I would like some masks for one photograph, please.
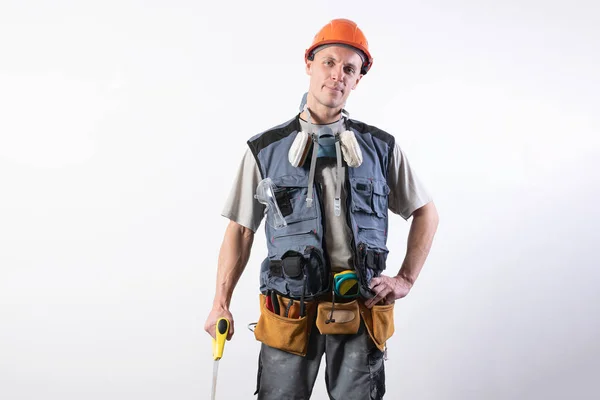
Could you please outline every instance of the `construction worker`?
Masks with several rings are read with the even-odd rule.
[[[352,119],[344,108],[347,98],[371,68],[373,61],[365,36],[355,23],[346,19],[334,19],[321,29],[305,53],[306,72],[310,79],[309,89],[295,118],[251,138],[222,215],[230,219],[219,255],[216,292],[212,309],[205,323],[205,330],[214,337],[216,320],[223,317],[231,320],[230,339],[234,332],[234,319],[229,309],[233,292],[249,258],[254,235],[265,215],[268,255],[261,265],[259,303],[261,313],[253,333],[261,344],[256,395],[261,400],[310,399],[323,354],[326,359],[326,386],[331,399],[382,399],[385,392],[384,357],[386,342],[394,331],[393,321],[394,303],[409,293],[427,257],[438,223],[438,215],[431,198],[409,164],[405,155],[392,135],[380,129]],[[405,259],[400,268],[392,271],[393,276],[383,275],[387,257],[388,209],[407,220],[412,216]]]

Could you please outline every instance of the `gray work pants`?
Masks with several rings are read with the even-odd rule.
[[[357,335],[322,335],[314,325],[311,330],[306,357],[291,354],[262,344],[259,359],[257,387],[258,400],[308,400],[311,395],[323,354],[325,354],[326,365],[325,378],[329,398],[333,400],[381,400],[385,392],[385,380],[383,352],[376,348],[362,321]]]

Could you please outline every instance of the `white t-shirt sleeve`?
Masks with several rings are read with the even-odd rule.
[[[256,200],[254,196],[258,183],[262,180],[259,168],[251,151],[247,149],[240,164],[237,174],[235,178],[228,198],[221,214],[225,217],[237,223],[250,229],[254,232],[258,229],[264,216],[265,206]]]
[[[414,211],[432,201],[431,197],[422,183],[412,169],[405,154],[396,143],[393,152],[389,165],[388,178],[388,185],[390,188],[390,192],[388,200],[388,207],[392,212],[401,216],[406,220],[411,217]]]

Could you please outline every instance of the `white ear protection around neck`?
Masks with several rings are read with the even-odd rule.
[[[288,158],[291,165],[295,167],[300,167],[304,165],[308,156],[310,148],[314,140],[312,135],[314,135],[310,112],[306,103],[306,98],[307,94],[305,94],[301,104],[301,110],[306,112],[309,129],[309,133],[302,131],[298,133],[288,153]],[[346,126],[346,130],[342,133],[336,134],[336,141],[340,142],[343,157],[349,167],[355,168],[361,165],[363,160],[361,150],[354,133],[347,128],[347,121],[349,118],[349,114],[346,110],[342,110],[342,117]]]

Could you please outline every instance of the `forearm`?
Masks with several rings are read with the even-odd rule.
[[[227,227],[219,254],[217,275],[216,290],[213,304],[213,308],[219,308],[228,309],[230,304],[234,289],[244,270],[249,258],[253,241],[254,234],[250,229],[231,221]]]
[[[407,252],[401,268],[398,274],[401,277],[412,286],[416,280],[426,260],[429,253],[438,224],[439,219],[437,211],[433,202],[431,202],[415,211],[408,236],[407,247]]]

